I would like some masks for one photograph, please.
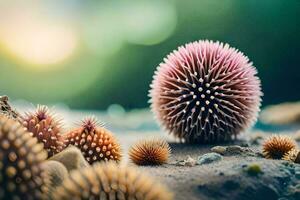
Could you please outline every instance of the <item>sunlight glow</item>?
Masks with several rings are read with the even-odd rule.
[[[22,19],[23,16],[15,16],[6,20],[0,21],[0,43],[7,52],[17,59],[19,59],[27,63],[42,67],[49,65],[55,64],[63,61],[72,55],[76,48],[78,42],[78,38],[74,31],[70,28],[61,24],[55,24],[55,25],[43,23],[31,17],[29,18]]]

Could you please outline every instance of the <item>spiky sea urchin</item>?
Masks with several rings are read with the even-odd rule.
[[[164,140],[160,139],[152,139],[150,140],[143,140],[139,141],[130,148],[129,153],[129,157],[132,162],[138,165],[160,165],[166,163],[169,157],[171,150],[168,143]]]
[[[64,144],[63,137],[61,133],[61,122],[55,116],[55,115],[50,112],[47,106],[43,106],[39,105],[36,110],[35,112],[31,112],[24,114],[26,115],[22,117],[22,123],[25,128],[30,132],[31,132],[32,136],[37,137],[38,141],[44,144],[44,148],[46,149],[48,153],[48,157],[50,157],[60,152],[64,149]]]
[[[256,121],[261,102],[262,93],[259,79],[256,75],[257,71],[247,57],[236,49],[220,42],[204,41],[200,40],[180,47],[167,56],[163,63],[160,64],[155,73],[149,94],[151,107],[157,119],[163,127],[176,136],[183,139],[187,142],[194,143],[212,143],[228,141],[249,127]]]
[[[120,161],[121,157],[121,149],[119,144],[114,135],[102,125],[98,123],[95,118],[87,118],[82,121],[81,126],[71,131],[65,135],[66,146],[73,145],[79,148],[87,161],[91,164],[98,161],[106,161],[111,160]]]
[[[272,135],[263,142],[263,148],[262,152],[264,156],[264,157],[268,158],[277,159],[282,159],[284,155],[297,146],[295,141],[291,138],[289,136],[277,135]]]
[[[300,150],[295,148],[289,151],[285,154],[284,153],[283,160],[291,161],[296,163],[300,163]]]
[[[138,200],[168,200],[172,199],[172,194],[162,185],[146,175],[137,171],[137,169],[124,166],[118,166],[117,164],[109,162],[110,163],[99,163],[92,166],[71,172],[70,178],[63,182],[62,186],[58,187],[54,194],[55,194],[55,199],[65,200],[72,199],[80,200],[87,199],[127,200],[131,199]]]
[[[47,152],[43,149],[43,145],[37,142],[36,138],[31,137],[29,133],[25,131],[23,127],[17,122],[4,116],[0,116],[0,199],[22,199],[26,200],[33,199],[44,199],[49,179],[41,163],[47,158]]]

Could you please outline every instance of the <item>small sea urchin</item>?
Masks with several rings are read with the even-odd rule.
[[[283,160],[291,161],[296,163],[300,163],[300,150],[295,148],[289,151],[285,154],[284,153]]]
[[[64,144],[63,137],[61,134],[61,125],[60,121],[55,118],[53,114],[49,111],[48,107],[44,106],[38,106],[36,112],[32,113],[26,113],[26,114],[22,119],[22,123],[25,128],[30,132],[31,132],[32,136],[37,138],[39,142],[43,143],[44,144],[44,148],[46,149],[48,153],[48,157],[50,157],[60,152],[64,149]]]
[[[266,139],[263,144],[263,152],[262,150],[263,155],[267,158],[278,159],[282,159],[284,155],[297,146],[295,141],[291,138],[287,136],[279,135],[273,135]]]
[[[242,53],[226,44],[204,40],[186,44],[167,56],[157,69],[154,76],[149,95],[152,109],[157,119],[163,127],[176,136],[185,139],[186,142],[197,143],[212,143],[228,141],[241,132],[245,130],[249,127],[256,121],[260,105],[262,95],[259,78],[256,76],[257,72],[247,57]]]
[[[160,165],[166,163],[169,157],[171,150],[168,143],[164,140],[160,139],[154,139],[150,140],[142,140],[138,142],[133,146],[131,148],[129,151],[129,157],[132,162],[138,165]]]
[[[25,131],[23,127],[17,122],[4,116],[0,116],[0,199],[23,199],[25,200],[44,199],[49,179],[41,163],[47,158],[47,152],[43,150],[43,145],[38,143],[36,138],[31,137],[29,133]]]
[[[97,122],[94,118],[87,118],[82,121],[81,126],[71,131],[65,135],[66,146],[73,145],[79,148],[87,161],[91,164],[98,161],[106,161],[111,160],[120,161],[121,157],[121,149],[119,144],[114,136],[110,131],[106,129],[101,125],[99,126]]]
[[[65,200],[74,199],[79,200],[88,199],[125,200],[129,199],[140,200],[168,200],[172,199],[172,194],[162,185],[156,182],[151,178],[139,172],[134,168],[130,168],[125,166],[119,166],[114,163],[100,163],[92,166],[71,172],[70,178],[69,178],[63,182],[62,186],[58,187],[54,194],[55,194],[55,199]]]

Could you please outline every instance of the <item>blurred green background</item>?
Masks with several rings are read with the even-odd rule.
[[[14,100],[23,99],[35,103],[50,104],[63,103],[72,108],[85,109],[106,109],[109,105],[116,104],[128,109],[148,107],[148,90],[155,68],[169,52],[188,42],[201,39],[207,39],[223,41],[239,49],[246,54],[258,69],[263,86],[264,97],[263,105],[296,100],[300,100],[300,68],[299,64],[300,40],[300,0],[283,1],[277,0],[180,0],[162,1],[122,0],[118,1],[66,0],[21,1],[11,0],[0,0],[0,95],[7,94]]]

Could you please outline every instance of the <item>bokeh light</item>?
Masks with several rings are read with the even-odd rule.
[[[78,36],[71,26],[62,22],[51,22],[44,17],[37,14],[33,8],[25,9],[19,9],[19,7],[11,7],[9,12],[2,13],[0,23],[0,41],[3,51],[12,57],[29,64],[23,66],[33,66],[42,67],[52,65],[63,61],[71,56],[75,51],[78,44]],[[9,16],[4,16],[4,14],[9,14]]]
[[[145,2],[141,1],[137,1],[133,4],[125,4],[123,8],[123,17],[121,20],[123,23],[123,28],[124,28],[127,41],[137,44],[148,45],[152,45],[157,44],[163,41],[170,36],[173,32],[176,26],[177,21],[177,17],[176,12],[174,6],[170,2],[166,1],[149,1]]]
[[[88,50],[97,56],[105,57],[113,55],[120,50],[124,42],[122,31],[121,27],[118,25],[119,17],[118,13],[114,10],[112,6],[106,6],[103,8],[99,7],[99,12],[91,12],[85,13],[85,17],[82,24],[83,29],[83,39],[86,44]]]
[[[76,48],[77,42],[77,38],[73,32],[63,27],[54,27],[50,28],[40,27],[30,27],[26,26],[27,30],[23,30],[21,26],[18,26],[1,31],[1,41],[5,49],[10,53],[28,63],[40,66],[45,65],[54,64],[62,61],[71,56]],[[4,29],[4,25],[0,27]]]

